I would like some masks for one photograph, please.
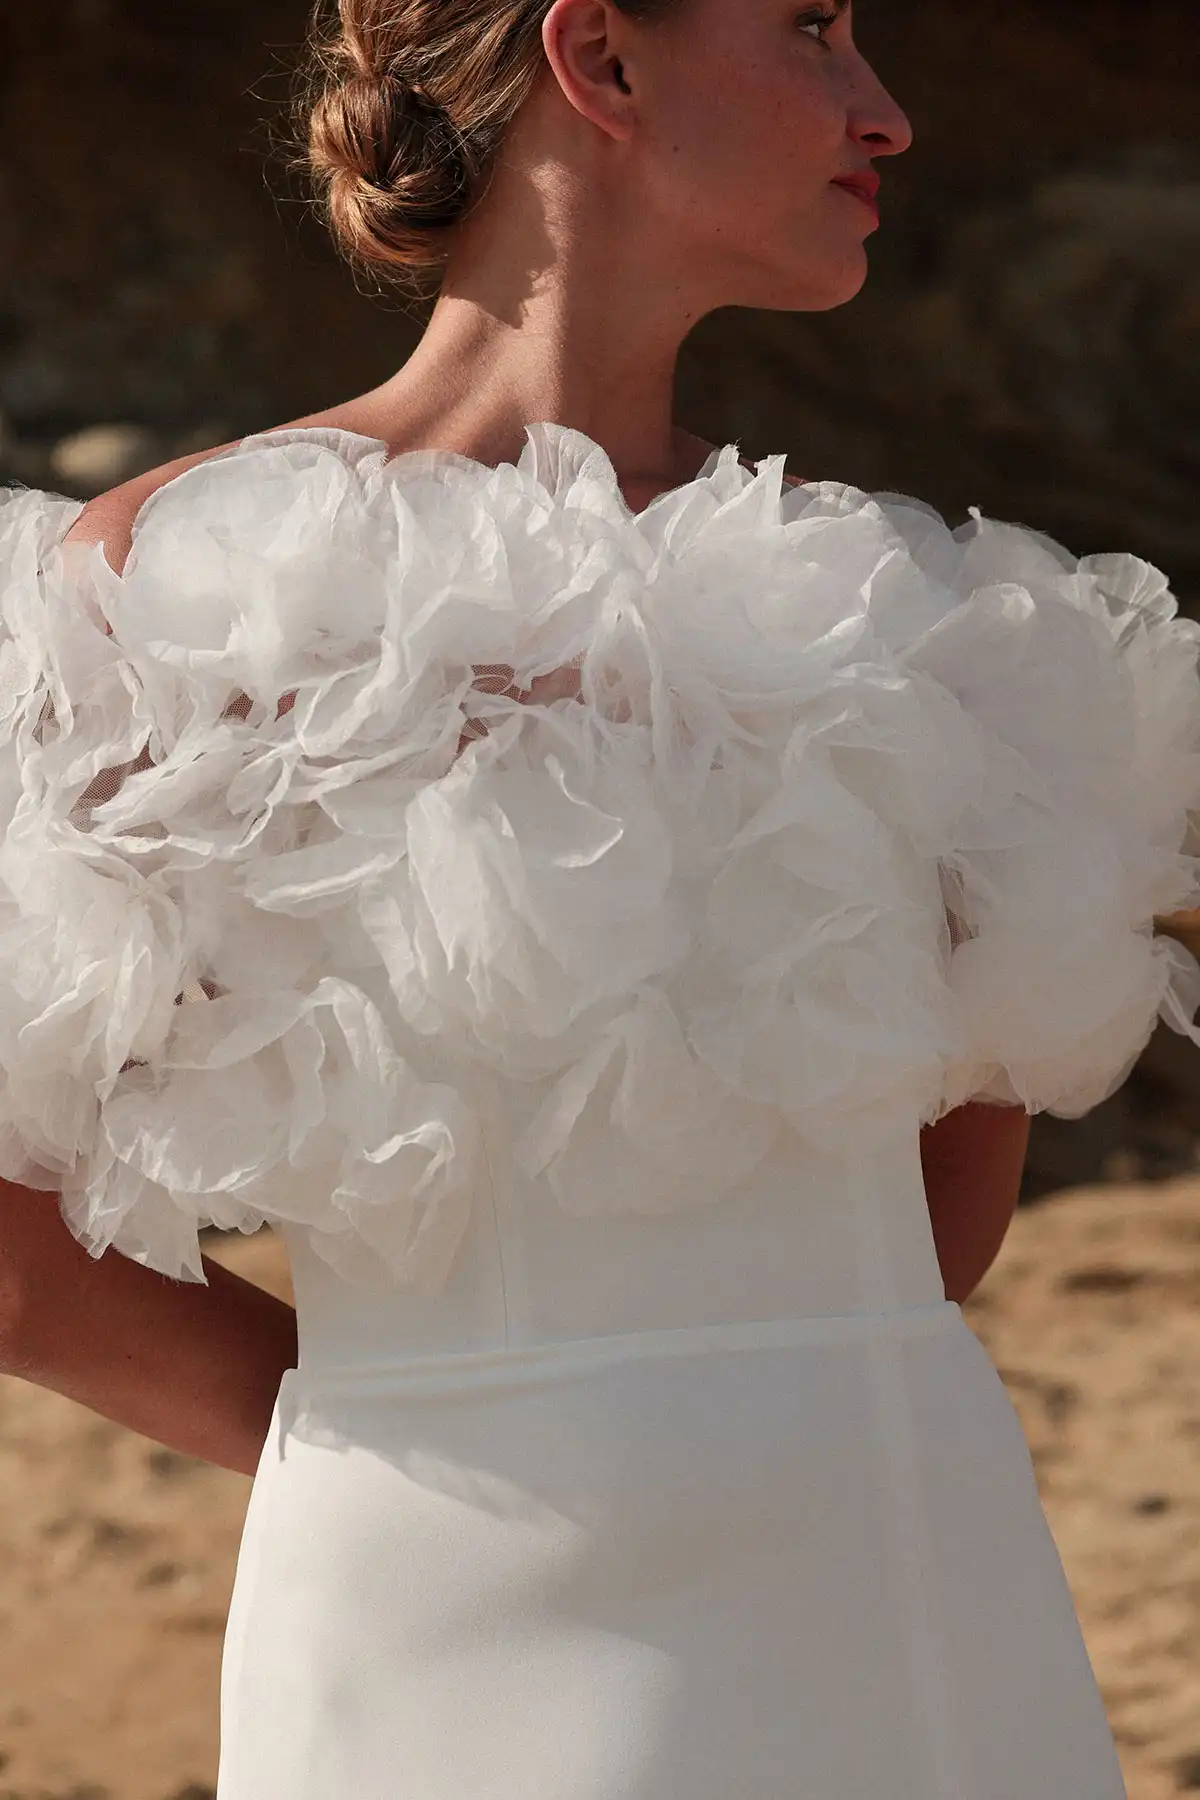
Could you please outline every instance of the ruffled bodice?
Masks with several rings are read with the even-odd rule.
[[[568,1216],[633,1220],[729,1205],[786,1144],[819,1156],[912,1133],[972,1097],[1077,1116],[1119,1085],[1160,1017],[1199,1041],[1200,968],[1153,918],[1200,901],[1200,863],[1188,850],[1189,809],[1200,805],[1200,626],[1180,617],[1162,574],[1126,555],[1075,559],[1037,533],[980,518],[954,532],[919,502],[824,482],[785,486],[781,456],[747,470],[729,444],[690,482],[631,513],[603,449],[578,432],[533,425],[519,462],[494,469],[444,450],[388,456],[376,441],[322,429],[272,432],[195,466],[145,503],[120,577],[96,550],[62,541],[79,508],[38,492],[0,501],[0,1068],[0,1175],[61,1190],[64,1217],[95,1255],[110,1245],[169,1274],[202,1281],[197,1227],[281,1223],[347,1279],[441,1291],[460,1252],[494,1144]]]

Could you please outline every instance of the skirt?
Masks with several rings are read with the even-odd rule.
[[[1127,1800],[1119,1761],[1019,1421],[992,1361],[952,1301],[888,1313],[702,1326],[421,1358],[368,1369],[287,1371],[249,1499],[224,1645],[219,1800]]]

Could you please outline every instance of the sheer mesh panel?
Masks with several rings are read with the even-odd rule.
[[[939,876],[946,921],[950,936],[950,945],[952,950],[977,935],[968,922],[965,916],[966,905],[960,875],[939,862]]]

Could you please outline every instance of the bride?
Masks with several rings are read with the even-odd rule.
[[[954,533],[928,508],[706,444],[673,418],[674,369],[684,336],[717,306],[822,311],[855,296],[910,122],[856,47],[850,0],[346,0],[314,25],[307,152],[336,239],[357,268],[434,298],[418,348],[380,387],[272,431],[169,464],[83,506],[39,492],[0,505],[0,624],[6,668],[0,866],[0,1365],[188,1453],[254,1475],[221,1668],[222,1800],[1121,1800],[1118,1758],[1014,1410],[959,1307],[994,1261],[1016,1204],[1032,1112],[1079,1116],[1121,1083],[1159,1018],[1199,1041],[1200,968],[1153,923],[1200,892],[1184,835],[1200,793],[1199,637],[1158,571],[1121,554],[1076,558],[1034,531],[980,519]],[[273,1222],[287,1242],[295,1311],[200,1254],[198,1230]]]

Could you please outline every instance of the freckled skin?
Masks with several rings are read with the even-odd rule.
[[[625,75],[645,102],[637,169],[649,211],[673,258],[684,258],[693,280],[706,279],[718,305],[817,311],[842,304],[859,291],[868,270],[863,244],[873,225],[862,204],[829,184],[834,176],[866,170],[875,158],[899,154],[912,143],[911,125],[854,43],[850,8],[825,32],[814,35],[822,8],[770,0],[691,0],[637,42]]]

